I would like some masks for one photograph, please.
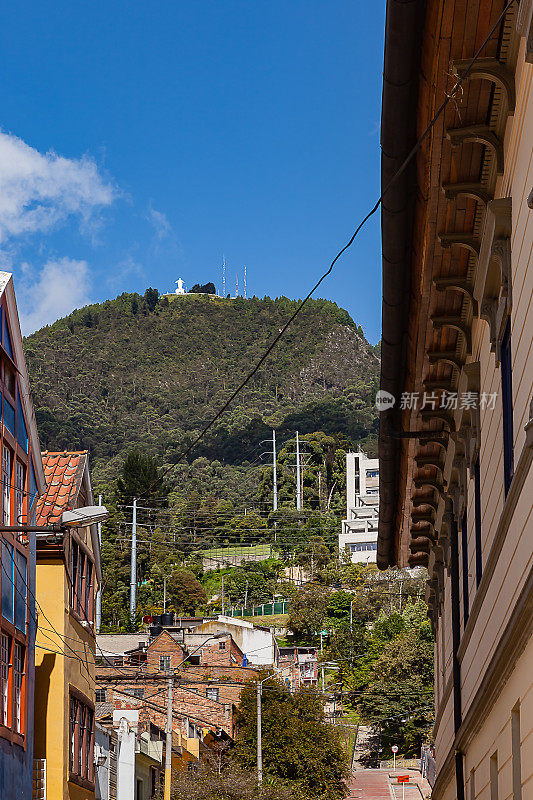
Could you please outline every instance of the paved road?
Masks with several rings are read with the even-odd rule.
[[[356,772],[349,784],[351,791],[349,796],[350,800],[392,800],[388,780],[388,771],[384,770],[365,769]]]
[[[420,773],[413,770],[398,770],[394,774],[391,770],[363,769],[355,772],[349,782],[350,794],[348,800],[421,800],[421,794],[415,783],[421,783],[423,792],[425,796],[429,793],[429,785],[426,780],[421,782]],[[405,797],[402,796],[402,786],[397,784],[395,780],[395,774],[410,774],[412,783],[405,785]]]

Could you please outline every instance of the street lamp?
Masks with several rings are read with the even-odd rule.
[[[212,639],[219,639],[232,635],[227,631],[223,631],[211,635],[204,640],[199,646],[185,657],[174,669],[168,678],[167,714],[166,731],[165,775],[164,778],[164,800],[170,800],[171,794],[172,753],[172,730],[174,673],[192,656],[204,647],[205,644]]]
[[[99,506],[87,506],[63,512],[60,521],[41,526],[21,523],[17,525],[0,525],[0,532],[25,533],[63,533],[67,528],[76,527],[88,527],[102,522],[108,519],[109,513],[105,506],[97,505]]]
[[[258,783],[260,787],[262,785],[263,775],[262,750],[262,724],[261,715],[262,711],[261,707],[262,689],[263,683],[272,678],[282,670],[279,668],[274,668],[274,673],[268,676],[261,681],[257,681],[257,765]]]

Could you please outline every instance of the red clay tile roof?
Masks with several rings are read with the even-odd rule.
[[[56,452],[43,451],[42,455],[43,465],[47,487],[46,491],[39,499],[37,503],[37,525],[45,525],[59,521],[63,512],[74,507],[79,492],[88,455],[88,451]]]

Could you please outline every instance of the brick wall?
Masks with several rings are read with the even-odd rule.
[[[185,656],[185,652],[183,646],[172,637],[167,631],[163,631],[147,648],[146,671],[150,673],[161,671],[160,657],[165,656],[170,656],[170,669],[173,670],[182,662]]]
[[[202,647],[200,663],[204,666],[231,666],[233,665],[242,667],[243,663],[243,653],[231,637],[226,638],[228,639],[211,641]]]

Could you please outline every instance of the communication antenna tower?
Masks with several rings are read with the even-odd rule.
[[[247,269],[245,264],[244,269],[244,298],[247,298]]]
[[[239,296],[238,295],[238,273],[236,273],[236,286],[235,297]]]
[[[222,282],[223,286],[222,291],[222,295],[225,299],[226,295],[226,288],[225,275],[226,269],[225,260],[225,256],[223,255],[222,276]]]

